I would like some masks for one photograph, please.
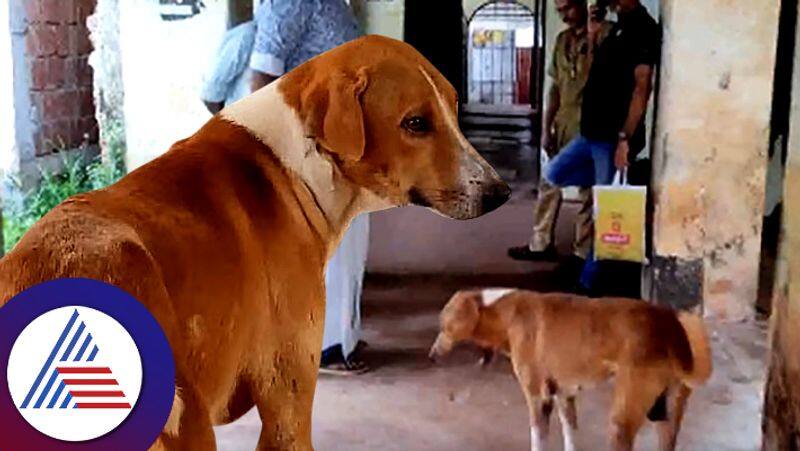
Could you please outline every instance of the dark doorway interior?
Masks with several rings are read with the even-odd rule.
[[[782,218],[782,208],[783,174],[785,169],[790,128],[790,119],[792,95],[792,81],[796,40],[798,5],[798,0],[782,0],[779,27],[770,130],[769,153],[764,220],[762,232],[762,242],[759,289],[756,307],[760,313],[769,314],[771,310],[771,303]]]
[[[463,64],[463,31],[464,25],[462,0],[406,0],[405,5],[404,39],[422,53],[452,84],[458,92],[460,98],[462,98],[464,85]]]

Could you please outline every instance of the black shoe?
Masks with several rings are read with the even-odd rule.
[[[523,246],[513,247],[508,249],[508,256],[514,260],[523,261],[542,261],[553,262],[557,261],[558,257],[557,253],[554,247],[550,246],[541,251],[531,251],[528,245]]]

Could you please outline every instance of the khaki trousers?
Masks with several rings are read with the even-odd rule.
[[[540,176],[537,201],[534,207],[534,220],[529,246],[532,251],[542,251],[551,246],[555,246],[555,229],[563,199],[562,189],[549,184],[544,176]],[[585,259],[592,248],[594,231],[593,226],[593,197],[591,188],[579,188],[579,195],[580,209],[576,217],[573,250],[574,255]],[[569,127],[560,127],[557,120],[556,127],[557,146],[559,150],[567,144],[577,132]]]

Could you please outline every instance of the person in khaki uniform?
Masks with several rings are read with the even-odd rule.
[[[548,94],[543,123],[541,147],[550,159],[580,132],[581,109],[583,89],[587,81],[591,62],[587,26],[588,13],[585,0],[555,0],[555,6],[563,21],[569,27],[557,36],[552,60],[547,72],[553,81]],[[541,177],[538,189],[538,198],[534,208],[534,223],[531,238],[527,245],[510,248],[508,252],[510,257],[519,260],[555,260],[557,256],[554,243],[555,227],[562,202],[562,189],[554,186]],[[573,254],[584,260],[592,247],[593,224],[592,217],[592,188],[582,188],[578,191],[581,207],[576,220]],[[607,34],[612,25],[604,22],[599,35],[600,40]]]

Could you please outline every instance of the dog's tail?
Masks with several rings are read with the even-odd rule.
[[[163,428],[161,433],[154,443],[148,448],[148,451],[165,451],[172,449],[168,444],[169,441],[178,437],[182,415],[185,407],[183,399],[181,397],[181,389],[176,386],[173,400],[173,404],[168,418]]]
[[[677,315],[679,321],[682,326],[691,350],[691,365],[683,365],[683,370],[682,381],[690,387],[696,387],[706,382],[710,377],[713,369],[713,365],[711,351],[707,331],[701,315],[684,312],[679,312]]]

